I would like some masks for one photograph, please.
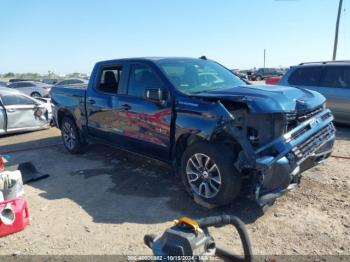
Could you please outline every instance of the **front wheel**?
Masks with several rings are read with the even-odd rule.
[[[40,93],[36,92],[33,92],[33,94],[32,92],[30,96],[34,98],[41,98],[42,97]]]
[[[186,149],[183,155],[181,163],[181,176],[186,189],[192,197],[198,197],[203,201],[211,205],[221,206],[231,203],[238,194],[241,187],[241,178],[239,173],[234,166],[235,157],[231,149],[223,144],[202,142],[197,144],[193,145]]]
[[[69,117],[64,117],[61,124],[61,132],[63,143],[65,147],[70,153],[75,154],[82,152],[82,151],[84,147],[84,143],[82,140],[77,127],[73,119]]]

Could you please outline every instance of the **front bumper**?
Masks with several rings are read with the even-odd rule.
[[[300,173],[318,164],[330,156],[333,146],[335,138],[335,129],[333,123],[333,117],[330,110],[326,109],[318,114],[299,125],[295,128],[281,137],[262,147],[255,151],[256,161],[255,165],[257,173],[256,179],[255,198],[261,206],[268,204],[273,200],[294,188],[298,185],[300,178]],[[266,152],[273,152],[272,154]]]

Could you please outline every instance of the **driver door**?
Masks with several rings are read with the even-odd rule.
[[[146,90],[151,88],[156,89],[160,89],[165,93],[169,93],[164,84],[151,66],[138,63],[130,64],[129,75],[127,83],[127,90],[126,94],[120,96],[119,100],[118,121],[119,128],[122,132],[124,137],[124,146],[134,151],[154,157],[161,160],[167,160],[169,156],[170,142],[170,128],[172,112],[171,108],[171,104],[166,97],[163,103],[158,103],[145,98]]]

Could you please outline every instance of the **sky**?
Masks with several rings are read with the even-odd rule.
[[[58,73],[81,72],[89,73],[96,61],[119,58],[153,56],[176,56],[197,57],[204,55],[228,67],[245,69],[263,66],[263,50],[266,49],[266,67],[289,66],[300,62],[330,60],[332,56],[336,18],[339,0],[172,0],[0,0],[0,73],[11,72],[21,73],[28,72],[45,73],[49,70]],[[350,0],[344,0],[339,36],[338,59],[350,59]]]

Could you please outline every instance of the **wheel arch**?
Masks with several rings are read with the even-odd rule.
[[[73,114],[67,109],[63,109],[65,108],[61,109],[57,112],[57,124],[59,128],[61,128],[62,120],[66,117],[68,117],[74,120],[76,124],[76,120]]]
[[[219,131],[214,133],[211,137],[203,137],[197,134],[184,134],[179,137],[176,142],[175,147],[174,157],[176,161],[176,166],[178,167],[181,162],[181,157],[184,152],[188,147],[201,142],[206,142],[221,143],[228,146],[234,152],[238,152],[242,150],[242,147],[238,141],[229,134],[223,131]]]

